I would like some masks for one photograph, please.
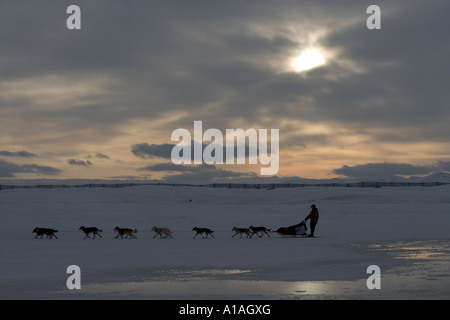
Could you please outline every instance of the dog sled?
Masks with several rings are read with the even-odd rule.
[[[302,237],[307,237],[307,232],[306,234],[307,228],[306,223],[302,221],[301,223],[287,227],[281,227],[276,230],[276,233],[282,236],[283,237],[289,238]]]

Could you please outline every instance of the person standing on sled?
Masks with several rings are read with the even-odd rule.
[[[317,224],[319,217],[319,213],[317,207],[313,204],[311,207],[312,209],[309,214],[303,221],[304,222],[306,222],[309,218],[310,220],[310,227],[311,231],[310,235],[307,236],[310,237],[314,237],[315,228]]]

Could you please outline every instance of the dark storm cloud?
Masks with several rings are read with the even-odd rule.
[[[0,177],[5,178],[10,178],[15,177],[15,174],[20,173],[33,173],[41,175],[58,175],[62,173],[62,171],[56,168],[51,167],[47,166],[43,166],[34,164],[26,164],[20,165],[14,164],[0,159]]]
[[[15,157],[22,157],[24,158],[37,157],[37,155],[23,150],[21,151],[13,151],[13,152],[5,150],[1,150],[3,151],[0,151],[0,156]]]
[[[94,155],[88,155],[87,159],[88,158],[95,158],[93,157],[100,159],[109,159],[111,158],[107,155],[102,153],[97,153]]]
[[[86,161],[82,160],[70,159],[66,161],[68,162],[67,163],[71,165],[82,166],[88,167],[94,164],[88,160]]]
[[[170,144],[166,143],[162,144],[156,144],[140,143],[132,146],[131,151],[135,156],[146,159],[156,157],[168,159],[171,159],[171,155],[172,151],[176,144]],[[252,147],[245,145],[244,151],[245,157],[249,157],[249,152],[253,152],[257,155],[258,147],[256,150]],[[191,158],[193,161],[195,152],[194,145],[198,143],[192,140],[191,143]],[[223,160],[225,163],[227,153],[226,144],[227,143],[223,142],[223,147],[222,151],[223,155]],[[233,151],[236,158],[238,153],[238,148],[235,143]],[[206,144],[202,144],[202,156],[204,150],[208,145]],[[270,143],[268,147],[268,152],[270,152]],[[214,156],[214,151],[212,155]]]
[[[170,144],[166,143],[162,144],[157,144],[139,143],[141,144],[136,144],[132,146],[131,151],[135,156],[140,157],[146,159],[146,158],[157,157],[171,159],[171,152],[175,145],[176,144]]]
[[[345,165],[338,169],[333,170],[333,173],[341,175],[348,177],[357,178],[372,176],[373,177],[379,176],[400,175],[410,176],[413,175],[424,175],[429,174],[435,172],[439,170],[446,171],[450,169],[449,162],[440,162],[436,165],[422,166],[413,165],[404,163],[371,163],[360,165],[351,166]]]

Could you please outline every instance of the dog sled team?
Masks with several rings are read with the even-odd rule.
[[[260,238],[264,233],[271,237],[268,233],[271,230],[264,227],[255,227],[251,226],[250,228],[239,228],[233,227],[232,231],[237,232],[233,236],[241,234],[241,239],[244,232],[250,239],[256,233]],[[116,232],[115,238],[123,239],[126,238],[133,239],[137,239],[136,233],[138,232],[137,229],[116,227],[112,230]],[[57,230],[55,229],[37,227],[31,232],[36,234],[35,237],[41,239],[45,236],[50,239],[58,239],[56,235]],[[97,236],[102,238],[101,234],[102,230],[96,227],[89,227],[81,226],[79,230],[83,231],[85,235],[84,239],[91,238],[89,234],[93,235],[92,240]],[[163,227],[162,228],[153,226],[151,230],[155,232],[154,239],[158,236],[161,238],[173,238],[173,233],[169,228]],[[195,227],[191,230],[197,233],[192,237],[195,238],[199,235],[203,238],[210,236],[214,239],[214,231],[208,228],[201,228]]]
[[[278,228],[275,232],[270,229],[262,226],[257,227],[251,226],[247,228],[239,228],[235,226],[231,230],[236,233],[232,237],[239,235],[241,239],[245,234],[246,238],[252,238],[255,234],[260,238],[266,235],[270,238],[270,233],[275,233],[284,237],[296,237],[303,236],[314,237],[315,229],[319,216],[318,208],[313,204],[311,207],[311,211],[307,217],[299,223],[291,226]],[[117,234],[114,238],[118,238],[122,239],[126,238],[133,239],[137,239],[136,233],[138,232],[137,229],[127,228],[123,228],[116,226],[113,230]],[[45,236],[50,239],[58,239],[56,234],[59,230],[37,227],[31,232],[36,234],[35,237],[41,239]],[[155,232],[154,239],[158,236],[161,238],[173,238],[173,233],[169,228],[153,226],[151,231]],[[89,227],[81,226],[79,230],[83,231],[85,235],[84,239],[90,238],[91,233],[94,240],[97,235],[102,238],[101,234],[102,230],[96,227]],[[195,238],[199,235],[203,238],[214,237],[214,231],[208,228],[201,228],[195,227],[191,230],[197,233],[192,237]],[[306,221],[310,219],[310,227],[311,231],[309,235],[307,233]]]

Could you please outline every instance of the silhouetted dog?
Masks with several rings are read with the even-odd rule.
[[[196,231],[196,235],[192,238],[194,238],[199,234],[203,237],[201,238],[207,238],[209,234],[210,235],[214,238],[213,234],[211,233],[215,232],[208,228],[200,228],[195,227],[191,230],[193,231]],[[203,233],[207,235],[204,237],[203,234]]]
[[[39,235],[41,240],[44,235],[46,235],[48,239],[49,237],[51,240],[54,236],[57,239],[56,235],[54,234],[59,231],[58,230],[47,228],[43,228],[37,227],[31,232],[36,234],[35,238],[37,238]]]
[[[172,238],[172,232],[167,228],[159,228],[155,226],[153,226],[152,229],[152,231],[156,232],[156,233],[153,238],[155,238],[158,234],[160,237],[161,238]]]
[[[129,237],[132,238],[138,238],[133,234],[136,233],[137,233],[137,229],[124,228],[120,228],[116,226],[113,230],[117,232],[117,236],[114,238],[119,238],[117,237],[123,238],[123,237],[125,234],[127,239]]]
[[[248,228],[241,228],[233,227],[232,231],[237,232],[231,237],[233,237],[239,234],[242,239],[242,234],[246,234],[248,238],[252,236],[252,233],[250,229]]]
[[[96,235],[98,235],[101,239],[101,235],[98,233],[104,231],[94,227],[86,227],[82,226],[78,229],[81,230],[86,234],[85,238],[90,238],[89,235],[91,233],[93,234],[93,238],[94,240]]]
[[[264,227],[258,227],[250,226],[249,229],[251,230],[252,234],[253,235],[249,237],[251,238],[255,233],[256,235],[257,233],[258,237],[262,237],[264,234],[264,233],[270,237],[269,233],[267,233],[271,230]]]

